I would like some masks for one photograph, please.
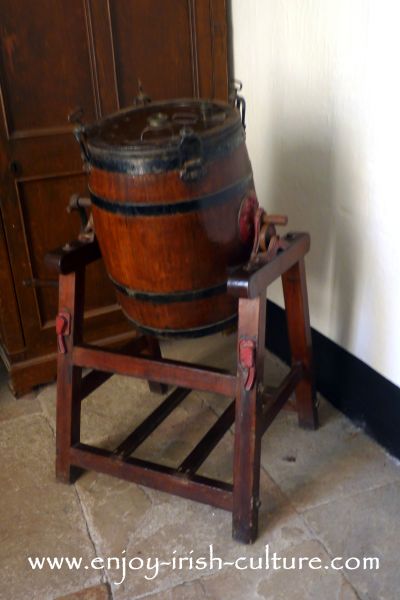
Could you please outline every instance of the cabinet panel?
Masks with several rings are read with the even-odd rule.
[[[4,232],[2,220],[0,218],[0,320],[0,342],[6,353],[11,349],[16,353],[23,352],[25,346],[19,314],[17,301],[15,293]]]
[[[121,0],[111,3],[111,16],[120,107],[130,105],[137,93],[138,78],[142,81],[144,88],[153,100],[181,97],[191,97],[196,93],[193,70],[195,66],[192,55],[191,3],[186,0]],[[131,24],[127,28],[126,23]]]
[[[68,214],[66,208],[68,199],[72,193],[88,194],[85,174],[79,173],[74,176],[70,175],[52,177],[42,180],[37,180],[22,182],[18,185],[19,197],[25,230],[26,239],[31,259],[31,274],[33,278],[44,280],[56,277],[53,273],[49,272],[42,259],[48,249],[57,247],[60,243],[60,234],[59,227],[51,225],[62,222],[63,228],[64,242],[75,238],[80,227],[80,221],[77,213]],[[115,303],[115,295],[111,284],[106,277],[102,263],[97,263],[92,269],[88,269],[87,276],[86,306],[88,310]],[[50,288],[38,288],[36,293],[38,304],[39,317],[41,328],[53,320],[57,310],[57,289]],[[45,214],[47,219],[42,219]],[[101,288],[103,293],[98,293]]]
[[[2,88],[6,112],[7,131],[11,137],[40,133],[34,130],[52,129],[56,127],[65,127],[67,114],[79,105],[85,110],[85,114],[90,118],[95,117],[95,102],[91,84],[92,74],[87,41],[88,35],[84,0],[59,1],[49,0],[24,0],[24,2],[1,2],[1,28]]]

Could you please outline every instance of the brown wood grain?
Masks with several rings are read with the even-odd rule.
[[[171,293],[206,289],[226,282],[230,271],[233,267],[246,261],[250,253],[250,247],[241,243],[239,237],[239,211],[243,199],[253,188],[251,167],[245,144],[243,142],[235,151],[206,164],[206,174],[194,182],[186,182],[181,179],[178,170],[136,176],[94,168],[90,170],[89,185],[92,193],[113,203],[174,204],[218,192],[227,188],[247,177],[249,181],[245,192],[233,193],[224,203],[191,212],[153,216],[126,216],[110,212],[94,205],[93,212],[96,233],[107,270],[115,282],[135,291],[156,293]],[[161,330],[178,330],[201,327],[223,321],[235,315],[237,311],[237,302],[224,292],[217,295],[188,302],[160,303],[156,305],[147,301],[140,301],[118,292],[118,299],[126,315],[136,323]]]
[[[69,450],[69,458],[73,464],[85,469],[91,469],[156,489],[217,507],[228,511],[232,511],[232,486],[227,483],[197,475],[189,479],[184,477],[174,469],[136,458],[129,458],[124,461],[112,460],[113,453],[83,444],[75,446]]]
[[[316,429],[318,425],[318,418],[315,393],[311,333],[304,259],[303,257],[282,274],[282,280],[291,353],[292,363],[301,362],[304,370],[303,376],[296,388],[296,405],[298,413],[299,424],[306,429]]]
[[[73,351],[73,365],[96,369],[107,372],[112,372],[165,383],[169,385],[179,385],[183,387],[216,393],[230,397],[235,396],[236,384],[236,378],[228,373],[219,370],[166,359],[152,359],[123,355],[91,346],[76,346]]]
[[[258,529],[260,467],[260,459],[262,428],[262,399],[258,387],[258,382],[263,382],[265,345],[265,322],[266,316],[265,287],[264,294],[252,299],[239,299],[239,306],[237,391],[236,396],[234,460],[233,524],[233,538],[246,544],[253,542],[257,536]],[[251,390],[246,391],[244,385],[244,375],[239,363],[239,347],[242,339],[250,339],[255,342],[256,350],[256,380]]]
[[[56,439],[56,475],[59,480],[67,483],[71,481],[76,472],[71,466],[69,455],[69,447],[80,442],[80,420],[82,368],[73,364],[72,359],[72,351],[75,344],[81,343],[83,332],[84,282],[85,268],[83,265],[74,272],[67,275],[60,275],[59,296],[59,308],[71,316],[70,329],[70,334],[64,337],[65,353],[58,352],[57,383]]]

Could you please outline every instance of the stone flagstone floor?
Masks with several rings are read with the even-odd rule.
[[[0,474],[0,599],[9,600],[133,600],[140,597],[150,600],[253,600],[357,600],[398,600],[400,592],[400,465],[321,397],[320,408],[321,428],[314,433],[298,429],[295,414],[282,411],[264,437],[262,451],[260,535],[254,546],[242,546],[231,540],[231,516],[225,512],[96,473],[85,473],[72,487],[54,482],[55,385],[51,385],[16,401],[7,389],[6,376],[3,371],[0,389],[0,447],[2,463]],[[135,566],[149,557],[167,561],[173,556],[208,556],[210,543],[216,556],[230,563],[240,557],[263,557],[266,546],[288,561],[297,557],[319,557],[325,566],[334,557],[379,557],[380,570],[265,570],[238,570],[233,567],[210,570],[160,568],[159,574],[151,580],[144,577],[145,571],[128,571],[121,585],[121,572],[112,567],[105,570],[87,569],[31,570],[27,557],[82,557],[86,567],[94,557],[136,557]],[[83,402],[82,440],[109,448],[116,446],[161,400],[149,392],[147,383],[115,376]],[[175,466],[201,437],[229,401],[213,395],[194,392],[134,454]],[[218,336],[197,341],[165,343],[163,355],[224,367],[234,365],[234,337]],[[228,432],[202,468],[202,474],[231,480],[233,432]],[[287,368],[270,354],[266,361],[266,381],[273,385],[279,382]]]

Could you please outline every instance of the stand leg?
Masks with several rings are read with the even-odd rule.
[[[239,299],[238,351],[238,382],[235,413],[234,472],[233,497],[233,538],[244,543],[251,543],[256,539],[258,528],[259,492],[260,469],[261,431],[262,417],[261,396],[257,391],[259,382],[263,383],[265,331],[266,300],[263,296],[255,299]],[[254,359],[256,371],[255,381],[250,389],[246,389],[246,380],[248,376],[248,370],[244,369],[241,359],[241,346],[244,342],[254,342]]]
[[[148,349],[148,354],[153,358],[157,359],[161,359],[162,357],[160,346],[157,338],[151,336],[147,336],[146,338]],[[154,393],[161,394],[165,394],[168,390],[168,386],[162,383],[151,381],[148,382],[150,391]]]
[[[81,269],[73,273],[59,276],[59,310],[69,317],[69,333],[63,336],[61,342],[64,352],[59,349],[58,358],[56,436],[56,478],[65,483],[71,483],[79,473],[79,469],[70,466],[69,451],[71,446],[80,441],[80,398],[81,376],[82,369],[72,365],[72,354],[73,344],[81,342],[82,334],[84,303],[84,270]]]
[[[316,404],[312,358],[312,346],[307,293],[304,258],[302,258],[282,275],[282,280],[290,345],[292,358],[292,363],[301,362],[305,370],[304,378],[298,383],[296,391],[296,403],[300,427],[308,429],[316,429],[318,425],[318,417]]]

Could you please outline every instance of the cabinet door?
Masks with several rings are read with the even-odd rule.
[[[55,276],[44,267],[43,259],[46,252],[76,237],[79,227],[77,215],[67,215],[66,208],[70,196],[73,192],[86,193],[86,182],[79,151],[72,134],[72,127],[68,122],[68,115],[80,105],[89,121],[100,115],[99,96],[92,45],[92,27],[87,3],[81,0],[24,0],[24,2],[1,1],[1,88],[3,101],[1,205],[25,344],[26,357],[39,355],[54,348],[54,318],[57,307],[57,291],[55,287],[37,288],[27,287],[26,283],[33,279],[47,280]],[[99,263],[89,270],[87,291],[88,323],[89,330],[103,326],[105,317],[117,326],[119,314],[112,290]]]
[[[121,107],[129,105],[136,93],[138,79],[140,79],[146,92],[155,100],[195,96],[227,99],[226,9],[224,0],[119,0],[110,3],[110,23],[112,32],[118,102]]]
[[[66,207],[71,193],[87,194],[86,181],[78,146],[72,134],[73,127],[68,123],[68,115],[79,107],[83,109],[83,119],[88,122],[132,103],[140,79],[147,93],[154,99],[199,95],[227,98],[226,22],[224,0],[68,0],[23,0],[0,0],[0,77],[2,101],[0,160],[1,177],[0,190],[1,209],[25,345],[25,359],[54,351],[54,318],[57,308],[57,289],[53,287],[27,287],[26,282],[33,279],[48,280],[55,276],[45,268],[43,258],[47,251],[75,238],[80,228],[77,214],[67,214]],[[89,338],[103,338],[117,335],[130,328],[115,302],[115,295],[102,266],[99,262],[88,269],[85,330]],[[9,355],[17,349],[9,348]]]

